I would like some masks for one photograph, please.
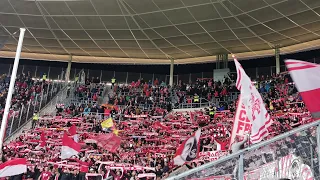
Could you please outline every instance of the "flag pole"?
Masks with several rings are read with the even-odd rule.
[[[5,107],[4,113],[2,119],[0,133],[0,152],[2,149],[3,143],[5,135],[6,128],[8,119],[9,109],[11,105],[12,94],[13,94],[16,77],[18,68],[21,51],[24,37],[25,31],[27,29],[23,28],[20,28],[20,34],[15,58],[11,76],[9,88],[7,97]]]

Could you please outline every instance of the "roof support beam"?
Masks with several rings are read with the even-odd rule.
[[[68,83],[70,76],[72,61],[72,55],[70,55],[70,59],[69,59],[67,68],[65,76],[65,81]]]
[[[275,49],[275,53],[276,65],[276,74],[279,74],[280,72],[280,46],[278,45],[276,45],[274,51]]]
[[[171,88],[173,86],[173,82],[174,68],[174,59],[172,58],[170,58],[171,62],[170,67],[170,75],[169,84]]]

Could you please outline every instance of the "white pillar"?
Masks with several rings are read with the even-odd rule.
[[[71,67],[72,61],[72,55],[70,55],[70,60],[69,58],[67,69],[65,75],[65,81],[68,82],[70,78]]]
[[[8,75],[11,73],[12,65],[13,64],[10,64],[9,71],[8,70]]]
[[[102,73],[103,73],[101,69],[100,74],[100,84],[102,81]]]
[[[18,68],[21,51],[24,37],[25,32],[25,28],[20,28],[20,34],[17,48],[16,53],[15,59],[11,76],[9,88],[7,97],[6,102],[4,113],[1,124],[0,135],[0,150],[2,150],[2,147],[6,129],[7,125],[8,116],[9,112],[9,109],[11,105],[12,94],[13,94],[16,77]]]
[[[51,68],[50,65],[48,70],[47,77],[49,81],[50,79],[50,72]]]
[[[174,59],[173,58],[169,59],[171,60],[170,69],[170,75],[169,84],[172,88],[173,84],[173,80],[174,66]]]
[[[37,78],[37,72],[38,66],[36,66],[35,73],[34,77]]]
[[[128,84],[128,71],[126,74],[126,84]]]
[[[279,46],[277,46],[275,47],[275,51],[276,65],[276,72],[277,74],[280,73],[280,50]]]

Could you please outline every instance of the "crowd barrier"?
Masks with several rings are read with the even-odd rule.
[[[279,179],[283,178],[292,179],[315,180],[320,178],[319,169],[320,141],[320,121],[315,121],[273,138],[251,146],[245,149],[221,158],[217,160],[168,178],[168,180],[209,179],[229,180],[233,178],[238,180]]]

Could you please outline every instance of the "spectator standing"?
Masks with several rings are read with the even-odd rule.
[[[34,129],[39,119],[39,115],[36,111],[33,115],[32,122],[32,129]]]

